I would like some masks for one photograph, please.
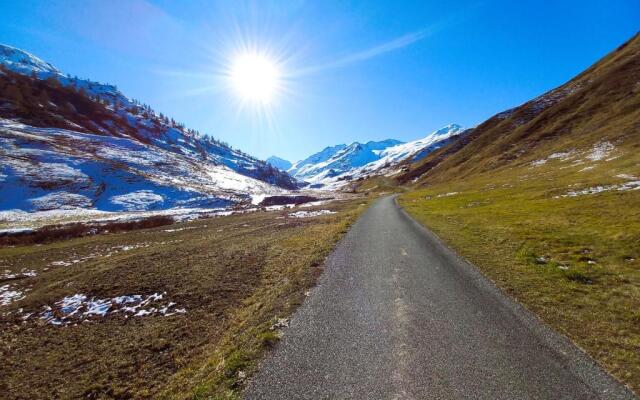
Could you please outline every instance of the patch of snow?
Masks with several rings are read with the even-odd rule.
[[[272,211],[288,209],[293,208],[297,205],[293,204],[285,204],[283,205],[277,205],[269,206],[265,207],[265,210],[268,211]]]
[[[332,200],[318,200],[320,201],[315,201],[299,205],[299,208],[307,208],[322,205],[329,203]]]
[[[580,190],[574,191],[570,191],[563,195],[558,196],[554,196],[554,198],[575,197],[585,195],[597,194],[602,192],[615,190],[619,191],[623,191],[640,190],[640,180],[638,181],[633,181],[627,182],[623,184],[603,185],[591,187]]]
[[[55,325],[67,325],[84,320],[88,317],[103,318],[111,314],[120,313],[126,317],[130,315],[137,317],[155,315],[167,316],[187,312],[184,308],[176,309],[176,303],[163,301],[165,293],[154,293],[149,295],[127,295],[105,298],[89,297],[83,294],[77,294],[65,297],[51,306],[45,306],[39,317],[47,323]]]
[[[266,195],[267,194],[261,193],[263,194],[259,194],[253,195],[251,197],[251,202],[253,205],[257,205],[259,204],[265,199]]]
[[[594,146],[591,151],[586,157],[588,159],[592,161],[599,161],[604,159],[608,157],[615,148],[610,142],[603,142],[595,145]]]
[[[568,150],[570,151],[559,152],[553,153],[546,158],[534,161],[530,164],[533,166],[540,166],[546,164],[548,161],[553,160],[567,161],[573,158],[576,154],[575,150]]]
[[[459,194],[459,192],[450,192],[448,193],[440,194],[436,196],[438,198],[451,196]]]
[[[42,211],[57,209],[62,210],[71,210],[81,208],[87,208],[92,206],[92,202],[88,197],[78,194],[61,191],[62,192],[53,192],[40,197],[35,198],[28,200],[32,203],[35,210]]]
[[[319,216],[333,214],[337,213],[335,211],[327,210],[318,210],[314,211],[298,211],[293,213],[289,213],[288,215],[289,217],[298,218],[306,218]]]
[[[68,266],[73,264],[71,262],[63,261],[55,261],[49,264],[52,266]]]
[[[566,161],[570,159],[575,156],[575,151],[573,150],[569,150],[571,151],[561,152],[557,152],[552,154],[547,158],[550,159],[559,159],[563,161]]]
[[[13,288],[9,283],[4,285],[0,286],[0,306],[4,306],[9,304],[15,301],[20,300],[24,298],[24,292]]]
[[[150,190],[139,190],[128,194],[112,196],[110,199],[111,203],[121,206],[126,210],[132,211],[135,210],[146,210],[148,207],[157,203],[162,203],[164,200],[163,196],[157,194]]]
[[[199,227],[182,227],[184,228],[166,229],[162,231],[164,232],[176,232],[193,229],[197,229]]]
[[[631,180],[636,180],[639,179],[635,176],[627,174],[618,174],[615,176],[622,179]]]
[[[20,272],[14,273],[13,273],[9,270],[5,270],[5,273],[2,275],[0,275],[0,280],[9,280],[18,279],[37,276],[37,274],[35,270],[27,270],[23,268]]]

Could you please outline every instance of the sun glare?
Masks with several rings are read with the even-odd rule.
[[[244,54],[237,57],[234,61],[231,68],[231,80],[234,88],[243,100],[263,104],[269,104],[277,93],[280,82],[280,73],[275,63],[270,60],[266,57],[258,54]]]

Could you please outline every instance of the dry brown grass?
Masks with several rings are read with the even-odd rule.
[[[238,371],[250,374],[256,361],[276,338],[270,328],[276,318],[288,316],[304,298],[304,292],[321,272],[324,258],[349,225],[365,207],[360,201],[325,204],[339,213],[315,218],[286,218],[287,212],[263,212],[202,220],[160,228],[82,237],[48,244],[0,249],[0,266],[18,273],[24,268],[35,271],[38,276],[24,277],[1,283],[26,292],[25,298],[0,308],[0,391],[6,399],[73,398],[152,398],[235,397],[244,383]],[[186,309],[187,313],[168,316],[126,317],[114,314],[69,326],[51,326],[33,316],[24,324],[21,319],[28,313],[37,313],[64,297],[79,293],[100,298],[134,294],[146,294],[166,292],[165,298]],[[52,265],[59,260],[83,260],[66,266]]]

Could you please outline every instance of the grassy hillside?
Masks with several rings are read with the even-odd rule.
[[[398,180],[413,184],[413,190],[399,198],[401,205],[484,272],[491,279],[553,327],[571,338],[618,378],[639,392],[640,386],[640,35],[635,37],[565,85],[519,107],[497,115],[480,125],[465,139],[433,154]]]
[[[411,166],[411,170],[398,179],[402,182],[417,180],[422,184],[445,182],[452,179],[457,180],[483,173],[494,174],[498,169],[520,167],[554,153],[587,149],[595,144],[607,141],[617,146],[624,146],[631,151],[640,149],[640,34],[629,41],[566,84],[520,106],[496,115],[472,130],[464,139],[430,155],[424,160]]]
[[[279,339],[278,327],[304,298],[305,290],[314,284],[325,256],[365,206],[360,200],[320,206],[337,213],[305,218],[289,217],[287,211],[264,212],[209,219],[130,232],[97,235],[40,245],[0,248],[0,391],[3,399],[74,398],[235,398],[262,353]],[[64,307],[74,308],[73,299],[83,303],[75,313]],[[111,305],[106,315],[99,316],[100,308],[106,304]],[[12,293],[18,293],[11,302],[4,302]]]

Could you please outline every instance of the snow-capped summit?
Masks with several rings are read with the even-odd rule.
[[[293,165],[288,171],[291,175],[296,176],[304,176],[308,168],[313,168],[317,164],[325,162],[333,156],[338,152],[347,146],[344,144],[338,144],[340,145],[330,146],[323,149],[323,150],[293,164]]]
[[[393,173],[393,168],[403,161],[411,162],[419,160],[431,152],[445,145],[465,130],[458,124],[449,124],[420,139],[406,143],[391,139],[379,142],[370,142],[363,144],[356,142],[348,146],[342,145],[327,148],[302,161],[295,164],[288,172],[298,178],[310,183],[312,187],[333,187],[339,184],[343,184],[351,180],[373,174],[386,174]]]
[[[450,124],[431,133],[424,138],[384,149],[379,153],[380,159],[374,162],[369,165],[370,169],[380,168],[387,164],[395,163],[406,160],[416,161],[424,157],[431,152],[442,146],[444,141],[449,138],[458,135],[464,130],[460,125],[454,124]]]
[[[0,44],[0,63],[10,70],[22,74],[29,75],[33,73],[40,77],[44,77],[52,75],[63,75],[62,72],[49,63],[44,61],[37,57],[25,51],[4,44]]]
[[[272,166],[282,171],[286,171],[290,168],[292,167],[292,163],[287,160],[281,158],[276,156],[272,156],[268,158],[265,161]]]
[[[366,143],[353,142],[349,145],[343,144],[326,148],[320,152],[313,155],[302,161],[296,163],[288,172],[297,178],[303,180],[310,182],[314,182],[321,178],[336,176],[379,159],[379,152],[389,147],[403,143],[393,139],[379,141],[370,141]]]

